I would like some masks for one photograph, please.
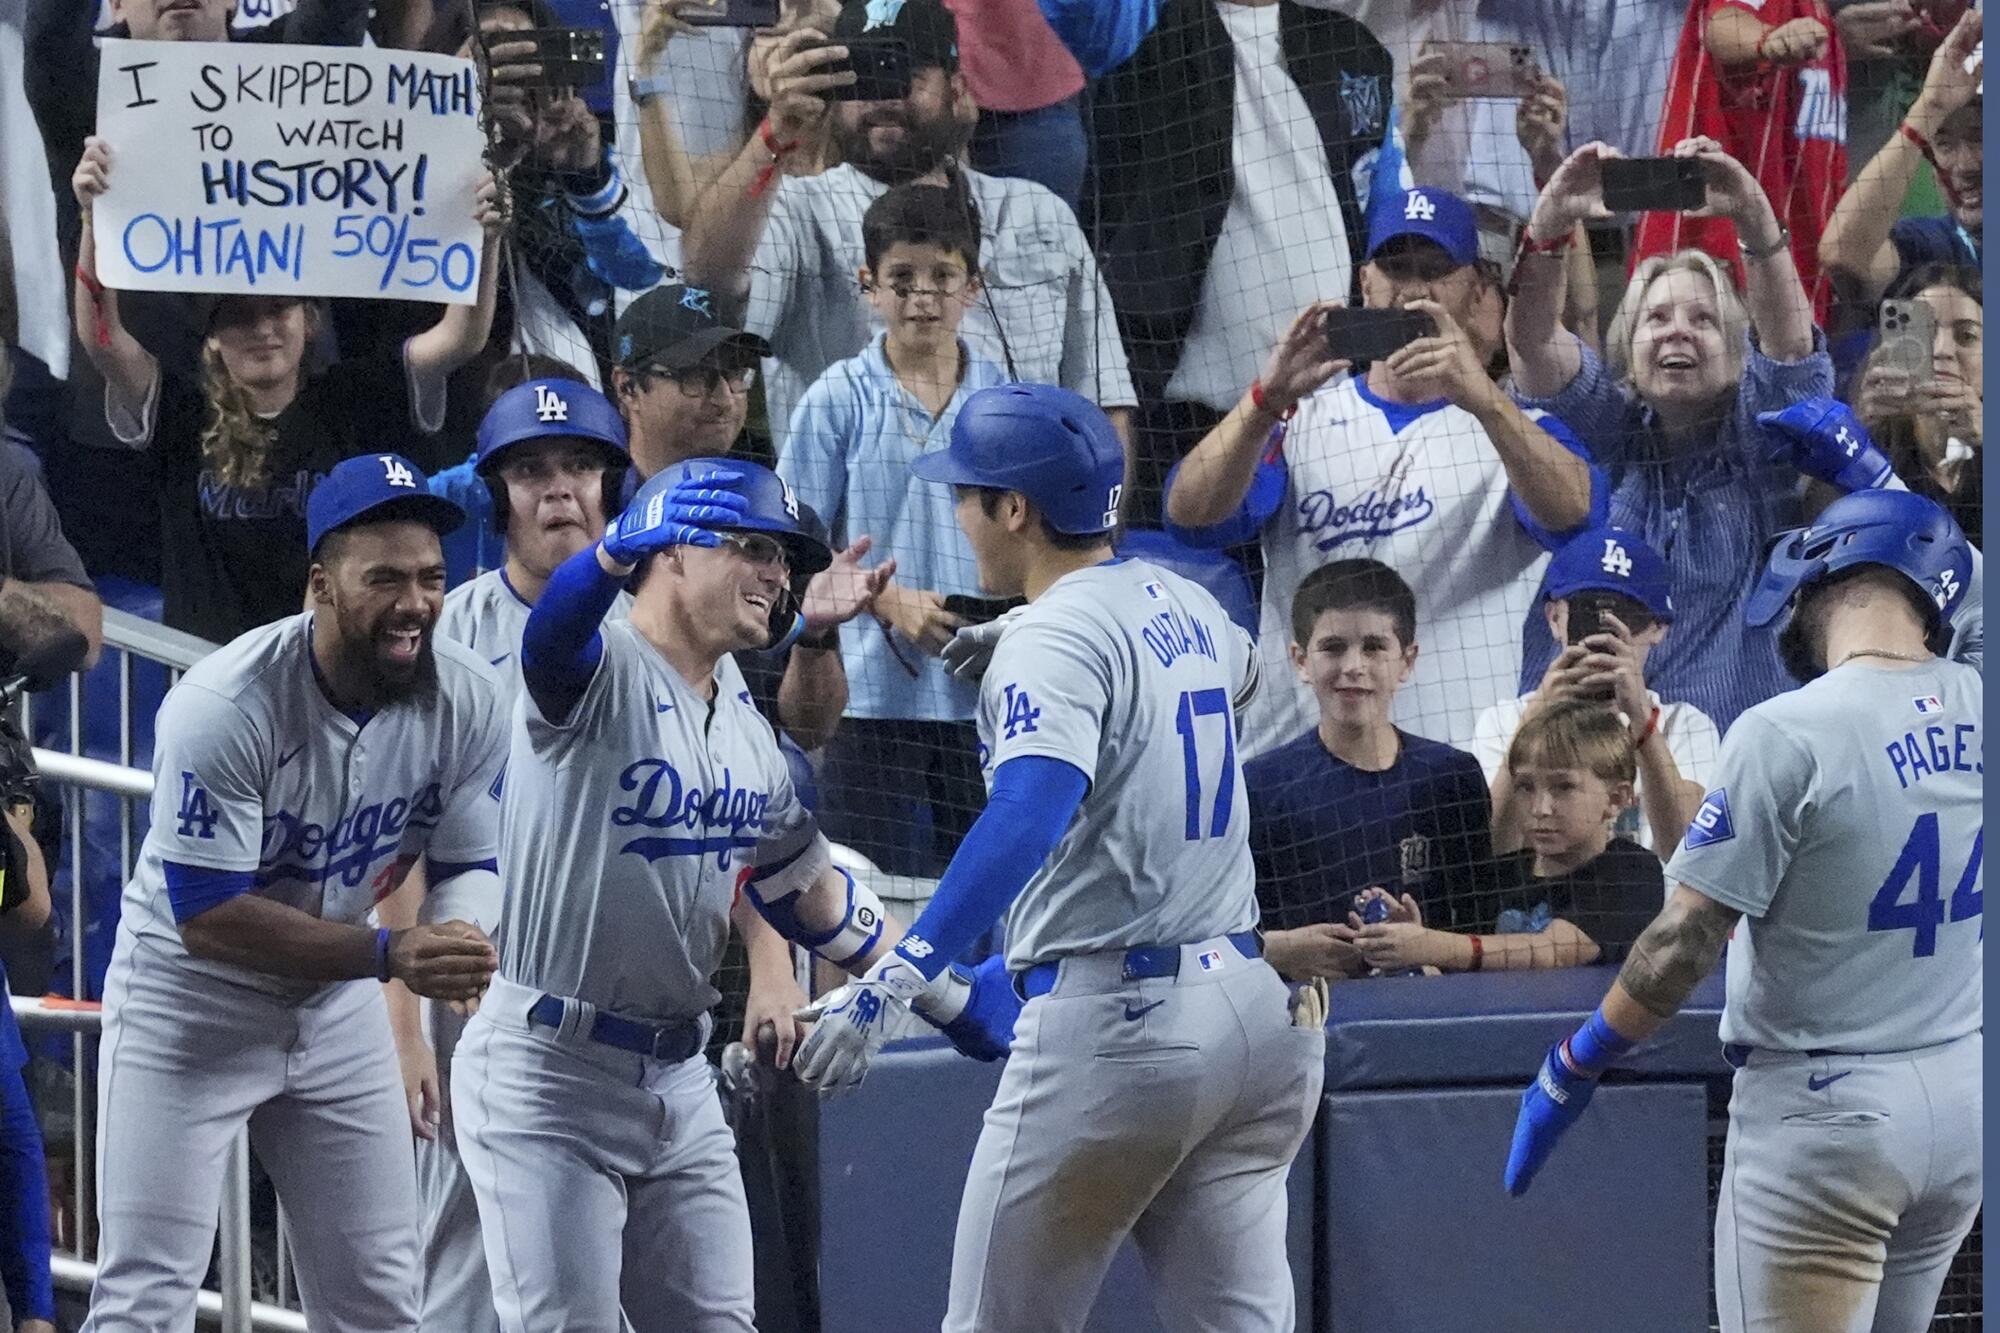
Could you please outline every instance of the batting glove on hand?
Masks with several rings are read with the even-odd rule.
[[[794,1056],[793,1067],[801,1081],[830,1097],[857,1088],[866,1076],[868,1064],[892,1031],[899,1027],[917,999],[945,982],[927,980],[912,962],[893,951],[876,962],[864,976],[844,984],[796,1013],[797,1018],[814,1023],[811,1031]]]
[[[1009,625],[1025,611],[1026,607],[1015,607],[991,621],[960,627],[942,650],[942,659],[949,674],[957,679],[975,682],[983,676],[1001,636]]]
[[[1876,446],[1867,430],[1845,404],[1831,398],[1813,397],[1793,404],[1780,411],[1760,413],[1757,418],[1777,447],[1772,452],[1773,461],[1788,462],[1806,474],[1835,486],[1843,493],[1882,487],[1892,478],[1893,470],[1887,456]]]
[[[1535,1082],[1524,1092],[1504,1176],[1505,1189],[1516,1198],[1524,1194],[1548,1158],[1560,1136],[1582,1115],[1597,1087],[1597,1077],[1574,1071],[1561,1055],[1562,1042],[1551,1047]]]
[[[738,525],[747,512],[748,499],[733,488],[743,475],[731,469],[712,469],[689,475],[648,495],[646,486],[607,529],[602,539],[602,551],[620,566],[633,566],[654,553],[682,544],[714,548],[722,542],[718,530]]]

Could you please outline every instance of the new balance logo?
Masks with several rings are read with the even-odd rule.
[[[1412,192],[1406,201],[1405,220],[1435,221],[1436,205],[1423,192]]]
[[[1615,539],[1606,539],[1604,551],[1600,563],[1604,571],[1622,578],[1630,578],[1633,566],[1633,562],[1623,545]]]
[[[568,422],[569,410],[565,399],[546,385],[537,385],[536,390],[536,416],[540,422]]]

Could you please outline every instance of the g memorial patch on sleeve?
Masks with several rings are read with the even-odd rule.
[[[1707,795],[1692,820],[1683,842],[1684,848],[1693,849],[1730,840],[1735,836],[1727,799],[1726,788],[1721,788]]]

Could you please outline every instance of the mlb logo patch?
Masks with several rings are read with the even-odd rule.
[[[1201,953],[1198,957],[1197,962],[1202,971],[1209,972],[1219,970],[1223,967],[1224,959],[1221,951],[1209,950]]]
[[[1935,694],[1913,698],[1912,703],[1916,712],[1921,715],[1930,715],[1942,712],[1942,702]]]
[[[1142,585],[1143,591],[1153,600],[1165,600],[1165,590],[1163,585],[1156,581],[1148,581]]]
[[[1735,836],[1725,789],[1720,789],[1707,795],[1690,824],[1683,842],[1683,848],[1694,849],[1730,840]]]

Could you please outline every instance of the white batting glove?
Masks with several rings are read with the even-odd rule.
[[[1000,638],[1010,624],[1026,610],[1024,606],[1013,608],[990,622],[965,626],[957,630],[942,652],[942,659],[950,675],[957,679],[975,682],[983,675]]]
[[[792,1065],[800,1080],[825,1096],[836,1096],[860,1086],[870,1061],[892,1032],[899,1029],[914,1003],[941,983],[926,980],[913,963],[892,951],[874,964],[864,976],[840,986],[797,1012],[795,1016],[814,1025],[794,1055]]]

